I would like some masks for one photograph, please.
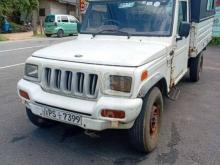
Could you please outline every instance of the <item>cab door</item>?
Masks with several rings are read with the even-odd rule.
[[[188,1],[186,0],[179,0],[178,2],[177,0],[177,5],[176,9],[178,9],[177,17],[176,30],[176,44],[174,52],[173,60],[172,65],[172,71],[171,75],[172,75],[171,79],[172,79],[171,85],[173,85],[177,84],[186,73],[188,69],[188,53],[189,49],[190,35],[187,37],[181,37],[179,36],[180,32],[180,30],[179,32],[181,22],[188,22],[189,24],[189,12]]]
[[[64,32],[64,34],[68,34],[70,29],[69,28],[69,21],[68,16],[64,15],[62,15],[61,18],[61,25],[62,23],[61,27]]]
[[[71,16],[69,17],[70,23],[69,27],[70,25],[70,33],[72,34],[76,34],[77,32],[77,20],[73,17]]]

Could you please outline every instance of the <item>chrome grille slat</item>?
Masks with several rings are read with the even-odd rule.
[[[60,87],[61,91],[65,91],[66,89],[65,88],[66,76],[66,72],[62,70],[61,71],[61,78]]]
[[[50,85],[49,86],[53,88],[55,88],[55,80],[54,82],[55,76],[55,70],[53,69],[51,69],[50,83]]]
[[[94,99],[97,97],[99,89],[98,86],[98,75],[96,74],[92,74],[87,72],[83,72],[71,71],[67,69],[61,69],[46,67],[43,71],[42,83],[42,88],[47,91],[50,92],[54,93],[55,92],[62,95],[65,95],[73,97],[81,97]]]
[[[72,78],[72,89],[71,90],[73,95],[76,95],[77,83],[77,73],[75,72],[71,72],[73,73]]]
[[[89,95],[89,74],[84,74],[84,93],[85,95]]]

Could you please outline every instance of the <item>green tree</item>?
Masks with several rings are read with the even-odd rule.
[[[15,11],[23,11],[27,13],[28,14],[32,14],[32,11],[38,8],[39,4],[39,1],[37,0],[0,0],[0,15],[5,15],[9,16]]]
[[[18,12],[22,12],[26,13],[26,19],[29,15],[30,16],[32,17],[32,21],[33,29],[34,34],[37,34],[37,27],[36,29],[37,23],[37,14],[39,5],[39,1],[37,0],[0,0],[0,16],[4,16],[13,17],[13,13]]]
[[[13,11],[13,3],[14,5],[13,1],[15,0],[1,0],[0,3],[0,16],[5,15],[10,15]]]
[[[19,3],[19,10],[25,12],[26,14],[26,19],[30,14],[32,18],[32,20],[33,34],[36,35],[37,35],[37,14],[39,5],[39,1],[37,0],[16,0],[17,2],[18,5]]]
[[[26,16],[31,15],[33,14],[32,12],[37,9],[38,9],[39,5],[39,4],[38,0],[14,0],[18,6],[17,5],[18,9],[19,10],[24,12],[28,15]]]

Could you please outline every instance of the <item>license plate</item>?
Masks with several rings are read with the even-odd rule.
[[[70,112],[61,110],[58,110],[54,108],[48,107],[44,107],[43,110],[43,117],[50,119],[59,121],[75,125],[82,125],[82,116],[75,113]]]

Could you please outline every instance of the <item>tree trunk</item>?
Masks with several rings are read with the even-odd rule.
[[[33,10],[32,19],[32,25],[33,31],[33,35],[37,35],[38,34],[37,29],[38,15],[38,10]]]

